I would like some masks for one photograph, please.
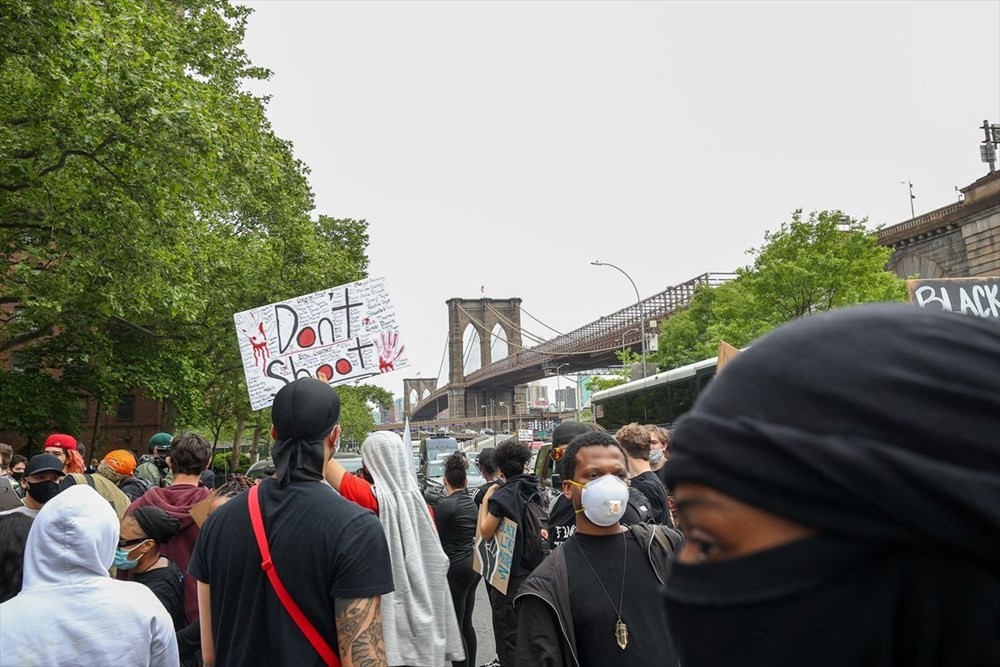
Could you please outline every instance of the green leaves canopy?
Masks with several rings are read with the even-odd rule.
[[[85,392],[112,406],[118,393],[140,386],[156,398],[171,398],[187,422],[198,419],[212,401],[202,395],[218,384],[241,383],[239,356],[231,319],[234,312],[364,277],[367,266],[365,222],[310,216],[313,203],[305,166],[294,158],[291,145],[274,134],[266,117],[264,100],[244,90],[244,81],[267,79],[269,72],[252,66],[241,46],[249,10],[221,0],[47,0],[9,0],[0,10],[0,183],[0,353],[16,350],[35,369],[64,369],[53,390],[65,399]],[[29,426],[8,421],[12,393],[38,385],[41,371],[29,369],[3,378],[7,390],[0,397],[0,428]],[[45,430],[58,421],[52,413],[34,418],[32,429]]]
[[[852,220],[839,211],[813,212],[804,220],[801,211],[797,211],[777,232],[767,232],[764,246],[748,251],[754,258],[754,265],[738,270],[738,279],[715,288],[700,288],[688,307],[662,323],[656,362],[661,368],[672,368],[717,355],[720,338],[739,348],[785,322],[816,312],[864,302],[906,300],[905,282],[884,269],[892,250],[880,246],[862,221]]]

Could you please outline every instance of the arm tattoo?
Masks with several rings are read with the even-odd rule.
[[[343,667],[386,667],[387,663],[383,633],[381,606],[381,596],[368,598],[346,599],[335,599],[335,618],[338,634],[338,641]]]

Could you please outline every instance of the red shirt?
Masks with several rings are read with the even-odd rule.
[[[374,492],[374,485],[363,478],[349,473],[343,476],[341,480],[339,492],[343,498],[351,501],[360,506],[379,514],[379,507],[377,497]],[[428,504],[428,508],[433,522],[434,516],[434,509]]]
[[[378,515],[379,507],[377,498],[375,495],[372,484],[366,480],[358,476],[348,473],[343,476],[340,485],[339,492],[344,498],[353,502],[360,506],[373,511]]]

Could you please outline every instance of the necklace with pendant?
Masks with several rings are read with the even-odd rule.
[[[617,608],[614,604],[613,600],[604,585],[600,577],[590,562],[578,540],[573,540],[591,571],[594,575],[612,607],[617,615],[617,621],[615,624],[615,638],[617,645],[624,651],[627,647],[629,639],[628,626],[622,621],[621,614],[623,606],[624,592],[627,561],[627,542],[625,538],[625,531],[622,532],[624,549],[623,560],[623,567],[620,602]]]

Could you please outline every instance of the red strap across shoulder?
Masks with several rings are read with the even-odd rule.
[[[258,494],[258,486],[252,486],[249,491],[248,501],[251,522],[256,540],[262,559],[261,567],[266,574],[277,596],[295,623],[328,667],[341,667],[341,661],[294,601],[279,578],[272,561],[263,523]]]

